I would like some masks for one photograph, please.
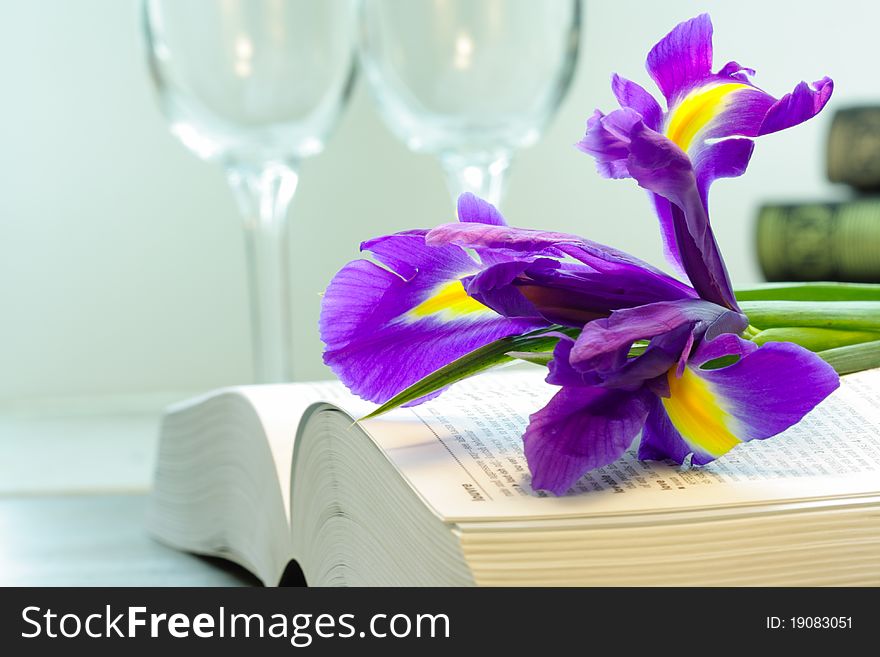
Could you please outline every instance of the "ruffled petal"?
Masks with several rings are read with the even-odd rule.
[[[651,94],[638,84],[615,74],[612,77],[612,90],[621,107],[631,109],[637,112],[646,125],[654,130],[660,130],[662,119],[662,110],[660,106]]]
[[[827,103],[833,92],[833,82],[829,77],[824,77],[811,86],[804,82],[799,83],[794,90],[777,101],[767,112],[757,133],[758,136],[768,134],[797,125],[811,118],[820,112]]]
[[[646,66],[649,74],[657,84],[670,105],[681,95],[711,74],[713,54],[712,41],[713,28],[709,14],[704,14],[679,24],[654,46],[647,56]]]
[[[409,231],[363,243],[363,248],[372,252],[385,268],[367,260],[357,260],[348,264],[333,278],[324,295],[319,324],[321,338],[325,344],[324,361],[355,394],[374,402],[383,402],[429,373],[476,348],[504,336],[520,333],[547,323],[521,319],[507,319],[466,295],[461,279],[477,270],[477,263],[459,247],[428,247],[424,241],[425,231]]]
[[[642,391],[634,393],[608,389],[576,386],[562,388],[545,407],[530,416],[530,422],[523,437],[525,454],[532,476],[532,487],[537,490],[547,490],[561,496],[587,471],[604,466],[618,459],[630,445],[643,425],[650,402],[650,394]]]
[[[631,346],[638,340],[655,338],[676,330],[683,326],[691,326],[700,338],[706,335],[711,339],[722,332],[740,332],[747,326],[748,320],[741,314],[702,300],[688,300],[660,302],[639,307],[615,311],[606,319],[599,319],[585,326],[575,344],[570,356],[573,367],[581,371],[592,370],[609,373],[621,368]],[[673,355],[670,365],[678,360],[680,352]],[[682,348],[687,337],[683,333],[680,337]]]
[[[605,178],[617,179],[633,177],[628,168],[630,153],[630,134],[635,126],[645,121],[637,111],[627,106],[606,115],[597,109],[587,121],[585,135],[574,147],[595,158],[598,173]]]

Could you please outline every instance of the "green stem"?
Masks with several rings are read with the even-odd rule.
[[[748,340],[752,340],[761,333],[761,330],[755,327],[750,324],[742,333],[742,337]]]
[[[876,301],[770,301],[741,301],[740,306],[752,324],[763,329],[801,327],[862,331],[880,331],[880,302]]]

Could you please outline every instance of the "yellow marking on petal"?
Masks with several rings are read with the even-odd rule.
[[[453,319],[477,313],[492,312],[488,307],[468,296],[461,281],[455,280],[438,286],[430,297],[411,310],[406,314],[412,319],[419,319],[442,313],[449,319]]]
[[[717,457],[727,452],[742,441],[733,434],[729,427],[733,420],[729,413],[722,407],[710,384],[686,367],[681,377],[677,376],[674,367],[666,374],[671,394],[669,398],[662,398],[662,402],[669,419],[682,436],[690,445]]]
[[[668,118],[664,134],[686,152],[696,136],[708,123],[722,112],[728,103],[731,94],[741,89],[750,88],[747,84],[737,83],[725,83],[698,88],[692,91],[674,107]]]

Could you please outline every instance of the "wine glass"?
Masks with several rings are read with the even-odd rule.
[[[347,0],[144,0],[142,6],[149,67],[162,109],[175,136],[198,157],[222,165],[244,218],[249,279],[255,377],[260,382],[289,381],[292,377],[287,212],[297,186],[300,162],[321,151],[349,96],[354,78],[355,7]]]
[[[414,151],[438,155],[454,198],[469,190],[497,205],[502,198],[504,178],[514,150],[535,144],[570,87],[578,51],[581,19],[581,0],[362,0],[359,16],[361,65],[382,117],[390,129]]]

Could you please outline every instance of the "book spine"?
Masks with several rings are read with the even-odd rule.
[[[827,141],[827,175],[830,181],[847,184],[861,191],[880,191],[880,106],[867,106],[843,109],[836,112],[833,118]]]
[[[843,203],[783,204],[764,205],[759,212],[756,239],[759,264],[767,281],[820,281],[880,282],[880,199],[864,199]]]

